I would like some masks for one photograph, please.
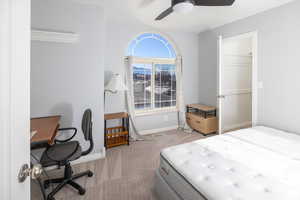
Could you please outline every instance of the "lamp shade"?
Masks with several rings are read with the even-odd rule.
[[[113,75],[109,81],[105,86],[105,91],[110,91],[108,92],[116,93],[120,91],[124,91],[128,90],[128,89],[124,83],[120,75],[121,74],[113,74]]]

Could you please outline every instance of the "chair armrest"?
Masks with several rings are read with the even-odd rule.
[[[63,143],[67,142],[73,139],[77,133],[77,129],[73,127],[69,127],[71,128],[61,128],[57,130],[60,131],[66,131],[73,130],[74,132],[72,136],[64,140],[55,139],[55,141],[53,142],[57,143],[55,142]]]

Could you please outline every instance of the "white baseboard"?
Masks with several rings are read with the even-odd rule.
[[[160,128],[155,129],[143,130],[139,132],[141,135],[147,135],[161,132],[173,130],[178,128],[177,124],[176,126],[172,126],[168,127]]]
[[[223,131],[227,131],[236,129],[241,128],[247,127],[252,125],[252,122],[251,121],[247,121],[242,123],[241,123],[228,126],[225,126],[223,129]]]

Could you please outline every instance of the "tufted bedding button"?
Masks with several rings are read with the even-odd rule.
[[[208,157],[212,157],[213,154],[211,153],[207,153],[206,156]]]
[[[236,171],[233,167],[229,167],[231,168],[227,168],[227,171],[232,172],[232,173]]]
[[[216,167],[215,166],[211,164],[212,165],[208,165],[208,168],[211,169],[215,169]]]
[[[266,193],[270,193],[272,191],[268,188],[264,188],[264,192]]]
[[[263,175],[259,173],[257,174],[256,174],[252,177],[255,178],[259,178],[263,177]]]
[[[232,186],[236,188],[239,188],[241,186],[236,182],[235,182],[231,184],[233,185]]]

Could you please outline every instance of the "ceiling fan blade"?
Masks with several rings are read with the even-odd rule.
[[[229,6],[234,5],[232,4],[236,1],[234,0],[193,0],[195,1],[195,5],[198,6]]]
[[[160,20],[164,18],[173,12],[173,8],[171,7],[161,13],[155,20]]]

